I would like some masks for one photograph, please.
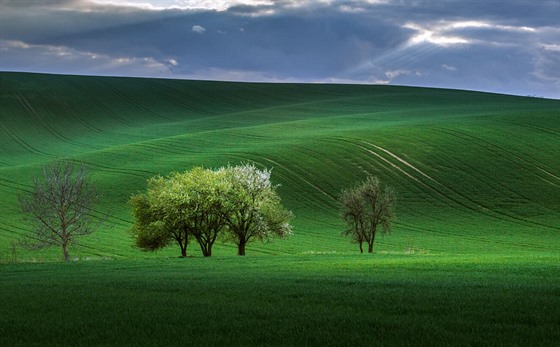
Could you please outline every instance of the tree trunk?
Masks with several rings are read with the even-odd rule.
[[[71,261],[70,260],[70,258],[68,250],[68,246],[67,244],[63,244],[62,246],[63,250],[64,260],[67,262]]]
[[[373,248],[375,237],[375,230],[374,230],[371,236],[371,241],[368,242],[368,253],[373,253]]]
[[[363,253],[363,242],[361,241],[360,240],[359,245],[360,253]]]
[[[181,257],[186,258],[187,256],[187,251],[189,240],[189,232],[187,227],[185,225],[184,227],[183,233],[184,237],[184,244],[180,243],[181,247]]]
[[[210,257],[211,255],[211,248],[212,246],[213,245],[204,243],[201,239],[197,239],[199,243],[202,253],[204,257]]]
[[[245,256],[245,252],[246,242],[245,240],[240,240],[238,244],[238,256]]]

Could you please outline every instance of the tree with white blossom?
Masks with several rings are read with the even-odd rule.
[[[226,212],[224,216],[227,226],[228,237],[238,246],[238,255],[244,256],[247,242],[258,240],[264,241],[273,236],[283,238],[291,235],[292,231],[289,223],[293,216],[292,212],[283,207],[281,200],[276,190],[277,185],[273,185],[270,179],[272,170],[258,168],[252,164],[244,164],[239,166],[227,167],[226,169],[229,188],[225,197]]]

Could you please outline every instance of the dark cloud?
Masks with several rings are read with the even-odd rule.
[[[1,0],[0,5],[4,8],[24,8],[29,9],[43,7],[49,8],[53,8],[64,5],[69,5],[78,3],[81,1],[73,0]]]
[[[132,6],[99,5],[85,0],[17,0],[1,0],[2,48],[1,69],[94,74],[109,74],[245,80],[275,80],[279,81],[384,83],[476,89],[519,94],[533,94],[560,98],[560,4],[556,1],[475,1],[467,0],[415,1],[410,0],[317,2],[279,1],[261,6],[237,5],[225,11],[172,9],[154,11]]]

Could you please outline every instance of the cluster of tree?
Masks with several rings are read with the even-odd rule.
[[[135,219],[132,229],[135,245],[145,251],[159,250],[173,243],[179,245],[181,256],[186,257],[188,244],[193,238],[197,241],[204,256],[211,256],[213,243],[220,237],[237,245],[239,255],[245,255],[246,243],[256,240],[265,240],[273,236],[283,238],[291,234],[290,220],[294,216],[282,204],[275,185],[270,182],[271,170],[258,168],[251,163],[212,170],[198,167],[183,173],[174,173],[167,177],[157,176],[149,179],[147,192],[133,196],[130,201]],[[90,234],[99,227],[103,219],[95,216],[93,207],[100,197],[91,183],[91,175],[83,164],[77,169],[72,162],[58,162],[43,168],[43,180],[33,178],[34,188],[28,195],[20,197],[20,206],[26,220],[32,224],[34,230],[19,243],[31,250],[60,245],[66,262],[70,259],[68,248],[77,238]],[[368,243],[368,252],[372,254],[375,237],[378,229],[384,234],[391,232],[391,224],[395,218],[394,210],[396,198],[394,190],[390,187],[381,188],[379,180],[373,176],[354,187],[343,190],[340,197],[341,215],[347,226],[342,235],[352,237],[363,254],[363,242]]]
[[[293,213],[283,207],[275,186],[270,181],[271,171],[266,169],[259,169],[250,163],[237,166],[229,166],[214,170],[198,167],[183,173],[174,173],[167,177],[158,176],[149,179],[147,192],[133,196],[130,201],[135,218],[135,223],[132,229],[136,246],[143,250],[150,251],[163,248],[173,243],[178,245],[184,258],[187,254],[187,247],[191,239],[196,239],[204,256],[211,256],[213,243],[220,237],[233,242],[238,246],[238,255],[245,255],[246,243],[255,240],[265,240],[272,236],[286,237],[291,234],[290,221]]]

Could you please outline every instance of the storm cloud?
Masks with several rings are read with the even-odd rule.
[[[224,80],[398,84],[480,90],[505,93],[560,98],[560,4],[556,1],[488,1],[452,0],[431,1],[383,0],[330,1],[172,0],[157,1],[141,0],[117,1],[69,0],[1,0],[0,70],[102,75],[115,75]]]

